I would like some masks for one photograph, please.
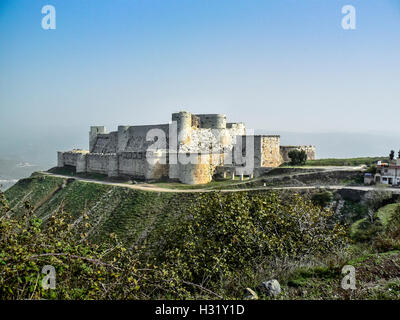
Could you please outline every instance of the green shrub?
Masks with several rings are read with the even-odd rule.
[[[376,174],[377,170],[377,168],[376,164],[374,164],[370,166],[366,171],[367,173]]]
[[[298,150],[297,149],[289,151],[288,155],[291,160],[290,164],[293,165],[303,165],[306,163],[307,159],[307,155],[305,151],[303,150]]]
[[[340,275],[340,270],[336,267],[329,267],[317,266],[310,268],[301,268],[295,271],[287,282],[288,286],[295,287],[302,287],[308,285],[312,285],[315,280],[316,279],[329,280],[338,278]]]
[[[313,203],[322,207],[324,207],[331,202],[333,198],[333,194],[331,192],[327,191],[321,191],[323,192],[319,192],[312,195],[311,199],[313,202]]]
[[[62,210],[55,212],[46,222],[45,228],[41,220],[33,215],[33,207],[29,202],[25,202],[25,214],[16,218],[8,205],[3,193],[0,192],[0,300],[13,299],[148,299],[155,289],[163,292],[163,296],[180,293],[179,287],[169,280],[164,279],[162,272],[149,265],[142,267],[139,248],[126,249],[113,233],[103,241],[103,245],[98,245],[86,241],[87,234],[84,230],[78,235],[72,232],[73,225],[70,215]],[[41,285],[44,275],[41,269],[46,265],[54,266],[56,273],[56,289],[46,289]],[[87,227],[91,226],[88,216],[84,214],[83,218]]]
[[[196,283],[205,283],[212,287],[218,282],[228,279],[232,280],[243,275],[254,274],[254,266],[261,261],[267,262],[277,258],[301,259],[308,256],[322,254],[333,251],[345,243],[344,230],[339,224],[332,225],[330,222],[333,212],[314,205],[308,200],[296,195],[284,201],[274,193],[264,194],[249,194],[241,192],[233,193],[205,193],[183,213],[179,220],[166,225],[160,230],[161,240],[155,251],[155,263],[162,260],[161,267],[165,270],[175,270],[179,278]]]
[[[332,222],[333,211],[319,207],[297,195],[282,199],[275,193],[255,193],[234,192],[230,193],[204,193],[195,198],[189,198],[179,214],[170,212],[171,217],[151,231],[149,242],[125,248],[114,233],[104,238],[101,245],[97,245],[86,239],[92,222],[86,214],[82,214],[82,227],[73,229],[73,217],[64,211],[62,206],[49,217],[44,223],[34,215],[33,207],[29,202],[25,202],[25,213],[15,216],[0,192],[0,299],[150,299],[237,298],[242,296],[243,284],[238,284],[239,279],[257,279],[260,264],[267,266],[280,259],[300,260],[333,252],[345,244],[345,232],[342,226]],[[43,265],[54,265],[57,274],[55,290],[44,290],[40,284],[44,276],[41,272]],[[224,284],[230,285],[230,290],[225,290]]]
[[[395,250],[400,250],[400,206],[396,206],[394,211],[389,218],[384,230],[374,238],[375,246],[379,251],[383,252]]]
[[[320,159],[312,160],[308,160],[306,164],[309,166],[355,166],[366,165],[370,166],[377,163],[379,161],[387,162],[389,158],[385,157],[362,157],[360,158],[343,158],[345,159],[335,158]]]
[[[367,218],[363,218],[353,224],[352,229],[352,239],[356,241],[357,242],[366,242],[370,243],[374,242],[374,239],[382,232],[383,228],[383,227],[379,219],[375,220],[372,223],[371,220]]]

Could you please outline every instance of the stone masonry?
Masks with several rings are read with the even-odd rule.
[[[291,148],[305,148],[309,159],[313,159],[315,155],[315,148],[311,146],[295,146],[288,147],[280,146],[280,136],[274,135],[245,136],[245,127],[243,123],[227,123],[225,114],[193,114],[184,111],[172,114],[172,124],[128,126],[118,126],[118,130],[108,133],[104,126],[91,126],[89,134],[89,150],[75,150],[64,152],[58,152],[58,167],[69,166],[74,167],[77,173],[98,173],[105,174],[111,177],[126,177],[147,180],[162,180],[178,181],[188,184],[203,184],[211,181],[216,171],[223,172],[237,171],[244,164],[238,164],[235,158],[235,147],[239,141],[241,146],[238,154],[246,154],[246,137],[253,138],[254,168],[269,168],[276,167],[288,159],[287,154]],[[247,175],[253,175],[251,170]]]

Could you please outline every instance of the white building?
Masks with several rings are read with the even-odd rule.
[[[376,183],[378,183],[392,185],[400,185],[400,158],[396,158],[398,159],[392,161],[388,163],[384,163],[380,161],[377,164],[377,171],[374,177],[375,184]]]

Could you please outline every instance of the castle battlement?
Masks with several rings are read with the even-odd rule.
[[[300,148],[305,149],[310,159],[315,157],[315,148],[311,146],[295,146],[288,147],[280,146],[280,135],[262,135],[246,136],[246,129],[244,123],[227,123],[225,114],[194,114],[184,111],[171,114],[172,123],[153,125],[119,125],[116,131],[108,132],[104,126],[91,126],[89,133],[89,150],[76,149],[64,152],[58,152],[58,167],[74,166],[77,172],[92,172],[106,174],[111,177],[122,176],[147,179],[165,179],[176,180],[190,184],[206,183],[211,181],[215,172],[235,172],[234,167],[242,168],[243,164],[235,163],[235,152],[242,154],[252,152],[251,161],[255,165],[245,170],[253,172],[253,167],[277,167],[286,159],[289,148]],[[246,137],[253,139],[254,145],[250,150],[246,149]]]

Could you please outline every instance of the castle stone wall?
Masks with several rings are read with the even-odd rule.
[[[62,152],[57,152],[57,167],[63,167],[64,165],[64,153]]]
[[[109,154],[107,161],[108,161],[107,166],[108,164],[107,171],[107,175],[110,177],[117,177],[119,174],[119,170],[118,155],[116,154]]]
[[[91,173],[95,173],[108,174],[108,160],[110,155],[106,154],[92,154],[92,153],[87,155],[87,172]]]
[[[173,137],[173,141],[169,141],[170,124],[127,126],[118,126],[118,130],[108,133],[104,126],[91,126],[89,134],[89,151],[75,149],[68,152],[59,152],[57,158],[58,166],[75,166],[77,172],[90,172],[106,174],[111,177],[126,176],[149,179],[160,179],[167,178],[191,184],[206,183],[211,181],[216,166],[224,166],[229,167],[229,171],[249,175],[254,175],[254,168],[269,168],[279,166],[283,160],[288,160],[288,152],[293,149],[302,149],[306,151],[309,159],[315,159],[315,148],[311,146],[280,146],[280,136],[260,135],[254,136],[254,147],[252,142],[247,146],[246,131],[243,123],[227,123],[225,114],[192,114],[185,111],[172,114],[172,121],[176,121],[177,137]],[[197,159],[197,163],[174,162],[175,155],[183,156],[188,155]],[[154,133],[150,136],[151,130],[158,130]],[[254,149],[247,152],[245,147]],[[255,159],[249,159],[250,154]],[[254,161],[254,167],[249,163]]]
[[[261,167],[275,167],[279,166],[282,162],[282,158],[280,152],[280,136],[276,135],[274,136],[261,136]]]
[[[222,114],[196,114],[195,116],[199,118],[200,122],[200,126],[201,128],[210,129],[214,128],[217,129],[225,129],[226,127],[226,116]]]
[[[64,153],[63,161],[64,165],[71,166],[76,166],[77,161],[77,157],[78,155],[74,153]]]
[[[145,164],[146,160],[143,152],[124,152],[119,155],[119,170],[120,174],[140,178],[144,178],[145,174]]]
[[[106,132],[106,130],[104,126],[92,126],[90,127],[89,138],[89,151],[92,152],[93,152],[97,140],[97,136],[100,134],[105,134]]]
[[[254,168],[265,167],[275,167],[279,166],[282,162],[279,146],[280,146],[280,136],[276,135],[253,135],[254,141]],[[247,146],[246,144],[247,136],[237,136],[236,148],[241,149],[242,157],[240,160],[240,150],[234,150],[235,156],[236,165],[242,164],[247,156]]]
[[[76,158],[76,172],[78,173],[82,173],[87,172],[87,159],[86,154],[78,154]]]
[[[212,176],[215,168],[210,162],[209,155],[198,155],[197,158],[198,159],[196,164],[191,163],[185,164],[178,163],[179,171],[179,179],[182,183],[189,184],[204,184],[208,183],[212,180]]]
[[[58,167],[66,166],[72,166],[76,167],[77,166],[79,161],[84,161],[85,157],[89,152],[86,150],[74,149],[76,150],[65,152],[59,152],[57,153],[58,157],[58,164],[57,162]],[[78,165],[82,165],[81,163]]]
[[[126,127],[125,130],[122,127],[118,132],[118,145],[117,152],[134,152],[141,151],[146,152],[150,146],[154,145],[154,141],[146,141],[146,137],[149,131],[153,129],[157,129],[163,132],[167,141],[169,136],[169,124],[163,124],[161,125],[135,126]]]
[[[148,179],[156,179],[158,180],[164,178],[168,178],[169,176],[169,165],[165,163],[166,159],[163,159],[164,154],[161,152],[148,152],[147,155],[145,165],[145,178]]]
[[[207,153],[211,151],[220,153],[221,152],[231,152],[236,142],[236,136],[245,134],[245,130],[244,126],[237,126],[230,129],[222,129],[218,130],[214,129],[207,129],[201,128],[197,129],[192,129],[185,143],[180,145],[179,152],[194,152]]]
[[[178,146],[183,145],[190,143],[190,135],[193,127],[197,127],[199,119],[196,118],[192,116],[193,115],[188,112],[184,111],[181,112],[172,114],[172,122],[176,122],[177,128],[177,140]]]

